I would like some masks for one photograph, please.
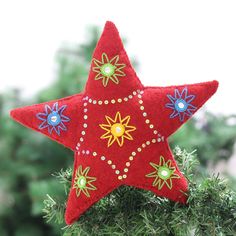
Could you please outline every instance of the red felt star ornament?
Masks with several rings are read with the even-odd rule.
[[[165,197],[177,202],[186,203],[188,186],[185,178],[178,168],[168,145],[168,137],[172,134],[184,123],[216,92],[218,85],[217,81],[186,85],[162,87],[144,87],[138,78],[127,56],[115,25],[108,21],[94,52],[88,79],[84,92],[68,97],[35,105],[14,109],[11,113],[13,119],[30,128],[40,132],[74,151],[74,172],[65,217],[66,223],[70,224],[77,220],[89,207],[115,189],[122,185],[127,185],[152,191],[159,196]]]

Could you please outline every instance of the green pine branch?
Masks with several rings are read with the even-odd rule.
[[[71,184],[72,174],[72,170],[61,171],[54,176],[64,185],[65,191],[65,202],[60,202],[48,195],[44,203],[44,216],[48,222],[55,222],[62,227],[64,236],[81,235],[149,235],[172,236],[188,236],[192,235],[207,236],[224,236],[236,235],[236,194],[227,187],[227,181],[222,179],[218,176],[203,176],[199,170],[199,164],[196,158],[195,152],[189,153],[177,147],[174,151],[175,157],[181,170],[189,181],[189,197],[187,206],[175,203],[167,199],[158,197],[151,192],[134,188],[133,187],[123,186],[114,191],[108,196],[101,200],[93,206],[74,224],[70,226],[64,226],[64,213],[66,205],[66,198]]]

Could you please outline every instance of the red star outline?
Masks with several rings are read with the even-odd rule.
[[[121,185],[127,185],[152,191],[159,196],[166,197],[176,202],[186,203],[188,186],[185,178],[178,168],[168,145],[168,137],[172,134],[184,123],[217,91],[218,81],[163,87],[144,87],[138,78],[128,58],[115,25],[111,22],[107,22],[101,37],[94,52],[87,84],[84,92],[68,97],[35,105],[15,109],[11,111],[11,117],[23,125],[43,134],[67,147],[74,151],[74,171],[71,190],[69,195],[65,217],[66,223],[71,224],[79,218],[89,207]],[[129,125],[136,127],[130,134],[133,139],[125,139],[121,146],[115,141],[109,148],[107,144],[108,140],[99,138],[105,133],[100,126],[107,123],[106,117],[114,118],[118,111],[123,119],[129,116]],[[37,118],[37,114],[44,112],[46,106],[52,107],[57,102],[59,110],[63,105],[63,116],[71,120],[65,123],[60,133],[53,132],[49,134],[48,129],[39,128],[43,118],[40,114],[41,121]],[[166,184],[162,184],[160,189],[153,185],[155,178],[146,177],[154,170],[150,163],[159,164],[161,156],[176,171],[172,174],[180,177],[171,179],[171,190]],[[84,169],[89,168],[89,175],[97,179],[92,183],[97,189],[89,192],[89,197],[84,194],[76,195],[76,191],[73,187],[76,172],[79,166]],[[117,65],[122,64],[116,76],[110,80],[106,80],[105,87],[102,81],[104,79],[96,79],[98,69],[94,70],[93,66],[97,66],[105,52],[109,60],[116,61]],[[84,179],[83,185],[87,183]]]

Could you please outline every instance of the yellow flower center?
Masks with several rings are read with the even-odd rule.
[[[111,128],[111,132],[113,136],[118,137],[122,136],[124,134],[125,130],[125,129],[124,125],[120,124],[121,123],[116,123],[112,125]]]

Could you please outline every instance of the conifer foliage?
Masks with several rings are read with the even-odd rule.
[[[205,235],[209,236],[218,235],[236,235],[236,194],[227,186],[227,181],[215,175],[211,176],[206,174],[202,176],[199,171],[199,164],[194,152],[190,153],[177,147],[174,151],[176,160],[182,171],[189,181],[189,192],[188,205],[186,206],[176,203],[164,198],[159,198],[150,192],[133,188],[127,186],[123,186],[116,190],[93,206],[81,217],[79,221],[72,225],[63,227],[64,222],[63,217],[66,204],[66,198],[71,182],[72,170],[70,169],[60,171],[55,176],[65,189],[64,201],[57,201],[57,197],[47,195],[47,199],[45,199],[43,212],[47,221],[54,221],[62,227],[64,236],[75,235],[139,235],[182,236],[197,235],[201,236]]]

